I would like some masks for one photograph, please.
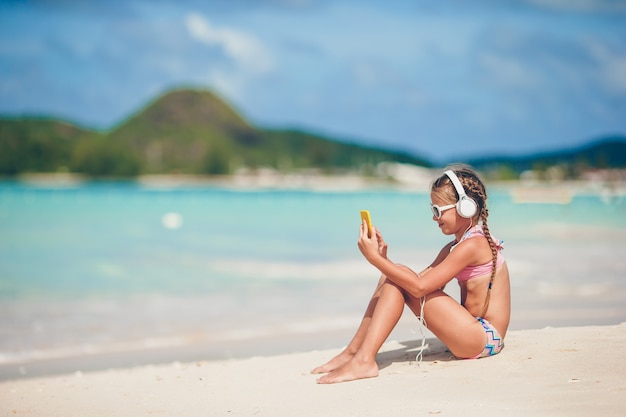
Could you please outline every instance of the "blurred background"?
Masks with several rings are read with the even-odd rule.
[[[10,115],[34,114],[58,117],[86,127],[107,130],[118,125],[170,88],[184,86],[209,88],[225,99],[256,127],[295,127],[355,141],[410,151],[440,163],[461,157],[537,151],[579,145],[606,134],[624,134],[626,126],[625,1],[606,0],[569,2],[556,0],[469,1],[283,0],[81,1],[0,1],[0,112]]]
[[[338,347],[349,340],[377,280],[376,272],[362,260],[356,248],[360,209],[368,209],[389,242],[391,259],[418,269],[429,263],[449,238],[440,234],[429,212],[429,183],[447,163],[462,162],[476,166],[489,185],[490,228],[504,243],[512,275],[514,307],[511,329],[553,326],[617,324],[626,320],[624,271],[626,127],[626,1],[568,1],[555,0],[473,1],[343,0],[24,1],[0,0],[0,379],[159,361],[212,359]],[[405,341],[419,336],[417,322],[406,316],[392,338]]]

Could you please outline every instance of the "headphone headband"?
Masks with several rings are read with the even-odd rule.
[[[451,169],[444,172],[450,179],[453,185],[457,192],[458,196],[458,200],[456,204],[456,209],[458,214],[465,218],[469,218],[473,217],[476,213],[478,209],[476,202],[467,195],[460,181],[455,173]]]
[[[463,187],[460,181],[456,175],[452,170],[448,170],[444,173],[448,176],[456,190],[460,201],[463,197],[467,197],[467,196]]]

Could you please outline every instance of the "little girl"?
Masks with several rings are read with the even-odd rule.
[[[510,319],[510,295],[509,272],[501,252],[502,246],[490,233],[487,223],[488,212],[486,204],[487,194],[484,185],[475,172],[467,167],[459,166],[448,170],[432,184],[430,197],[433,219],[445,235],[454,235],[455,239],[443,247],[431,265],[417,274],[406,266],[396,264],[387,258],[387,246],[380,232],[375,227],[369,239],[365,220],[361,225],[358,246],[363,255],[382,275],[354,337],[342,352],[325,364],[314,369],[311,373],[324,374],[317,383],[328,384],[378,376],[376,354],[401,317],[405,303],[448,348],[458,358],[474,359],[494,355],[501,351]],[[454,278],[458,279],[460,289],[460,303],[443,292],[443,287]]]

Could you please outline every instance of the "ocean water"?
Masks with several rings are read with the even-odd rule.
[[[389,258],[417,269],[427,266],[450,237],[442,235],[431,217],[427,190],[374,189],[365,191],[247,190],[212,187],[151,188],[132,183],[98,183],[59,188],[0,181],[0,366],[107,353],[203,346],[222,346],[215,356],[229,357],[229,346],[248,345],[250,355],[260,341],[277,340],[272,348],[281,353],[280,341],[290,337],[305,340],[304,350],[324,348],[338,340],[325,339],[320,335],[342,333],[348,342],[378,279],[377,271],[363,260],[356,246],[361,209],[369,209],[376,225],[390,244]],[[513,306],[512,329],[595,324],[614,324],[626,321],[626,202],[623,196],[608,198],[599,193],[578,193],[569,204],[516,204],[507,188],[495,188],[489,192],[490,227],[495,237],[504,240],[506,257],[511,271]],[[397,337],[418,337],[408,331]],[[447,286],[454,297],[456,284]]]

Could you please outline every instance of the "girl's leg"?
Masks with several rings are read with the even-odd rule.
[[[350,360],[359,349],[365,337],[365,335],[370,325],[371,319],[379,298],[382,287],[386,279],[385,276],[381,276],[376,288],[369,302],[361,322],[354,336],[350,342],[342,352],[323,365],[315,368],[310,372],[314,374],[327,373],[336,369]]]
[[[427,328],[433,332],[448,348],[457,358],[470,358],[476,356],[485,348],[486,338],[485,332],[478,320],[456,301],[441,290],[437,290],[426,296],[424,307],[424,318]],[[421,300],[407,294],[406,303],[416,315],[420,316]]]
[[[378,351],[393,329],[402,315],[405,301],[403,291],[390,281],[385,280],[377,291],[378,299],[373,308],[369,325],[361,334],[357,333],[359,347],[347,362],[328,374],[318,379],[318,383],[324,384],[341,382],[378,376],[378,367],[375,360]]]

